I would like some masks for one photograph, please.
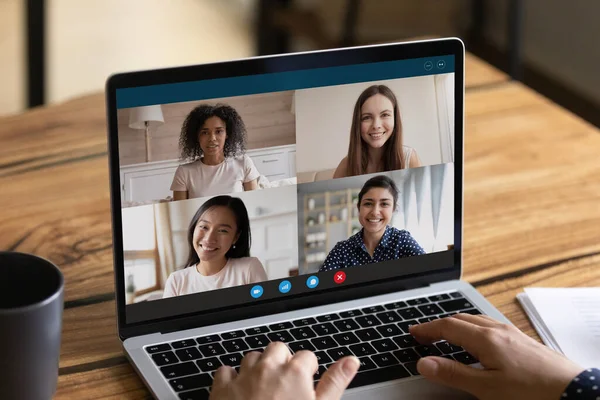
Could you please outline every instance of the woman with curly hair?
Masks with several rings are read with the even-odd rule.
[[[246,128],[238,112],[231,106],[224,104],[211,105],[207,104],[202,104],[193,109],[186,118],[182,127],[179,142],[180,151],[182,160],[191,160],[191,162],[178,166],[171,187],[174,200],[182,200],[257,189],[257,180],[260,174],[251,159],[245,154],[246,134]]]

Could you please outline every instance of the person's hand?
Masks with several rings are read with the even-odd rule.
[[[560,354],[534,340],[513,326],[501,323],[488,316],[477,316],[466,314],[459,314],[452,317],[439,319],[428,323],[412,326],[409,332],[420,342],[426,344],[445,339],[450,343],[461,346],[479,360],[484,369],[478,369],[441,357],[425,357],[418,361],[417,368],[420,374],[433,381],[468,392],[481,399],[489,400],[494,399],[558,399],[569,384],[583,369]]]
[[[239,399],[258,400],[312,399],[325,400],[339,400],[359,368],[359,362],[357,358],[352,356],[343,358],[331,365],[323,375],[315,389],[313,382],[313,377],[318,368],[318,362],[316,357],[311,351],[299,351],[292,356],[286,345],[280,342],[274,342],[269,344],[263,353],[255,352],[248,353],[242,361],[239,376],[232,367],[220,367],[216,372],[210,396],[210,400],[235,400]]]

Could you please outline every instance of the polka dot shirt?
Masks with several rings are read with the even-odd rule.
[[[563,393],[560,399],[594,400],[600,400],[600,369],[594,368],[592,369],[587,369],[582,372],[572,380]]]
[[[421,246],[415,241],[408,231],[404,230],[399,230],[393,227],[387,226],[383,236],[376,248],[372,258],[370,255],[362,239],[363,230],[352,236],[348,239],[337,243],[328,255],[320,271],[330,271],[350,267],[380,262],[424,254],[426,253]]]

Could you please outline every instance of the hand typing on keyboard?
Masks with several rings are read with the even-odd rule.
[[[417,368],[421,375],[433,381],[466,391],[483,400],[503,399],[559,399],[567,386],[583,369],[560,354],[535,341],[513,326],[501,323],[487,316],[478,316],[466,314],[457,315],[410,327],[410,332],[420,343],[427,344],[441,340],[446,340],[451,344],[460,346],[479,360],[484,369],[478,369],[441,357],[426,357],[419,360]]]
[[[323,374],[318,384],[314,387],[314,376],[319,366],[317,358],[312,352],[304,350],[296,352],[292,357],[287,346],[281,342],[273,342],[268,345],[262,354],[258,352],[249,352],[242,361],[239,374],[233,368],[224,366],[218,369],[215,376],[210,396],[210,400],[217,400],[258,399],[262,400],[275,399],[279,400],[292,399],[307,399],[330,400],[339,399],[359,368],[359,361],[355,356],[343,357],[329,367]]]

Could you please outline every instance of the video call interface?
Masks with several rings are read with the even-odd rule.
[[[423,63],[424,73],[393,79],[365,81],[183,101],[120,107],[117,112],[123,239],[124,279],[128,321],[137,321],[189,311],[197,311],[337,287],[431,269],[434,255],[444,255],[452,266],[454,239],[454,69],[433,57]]]

